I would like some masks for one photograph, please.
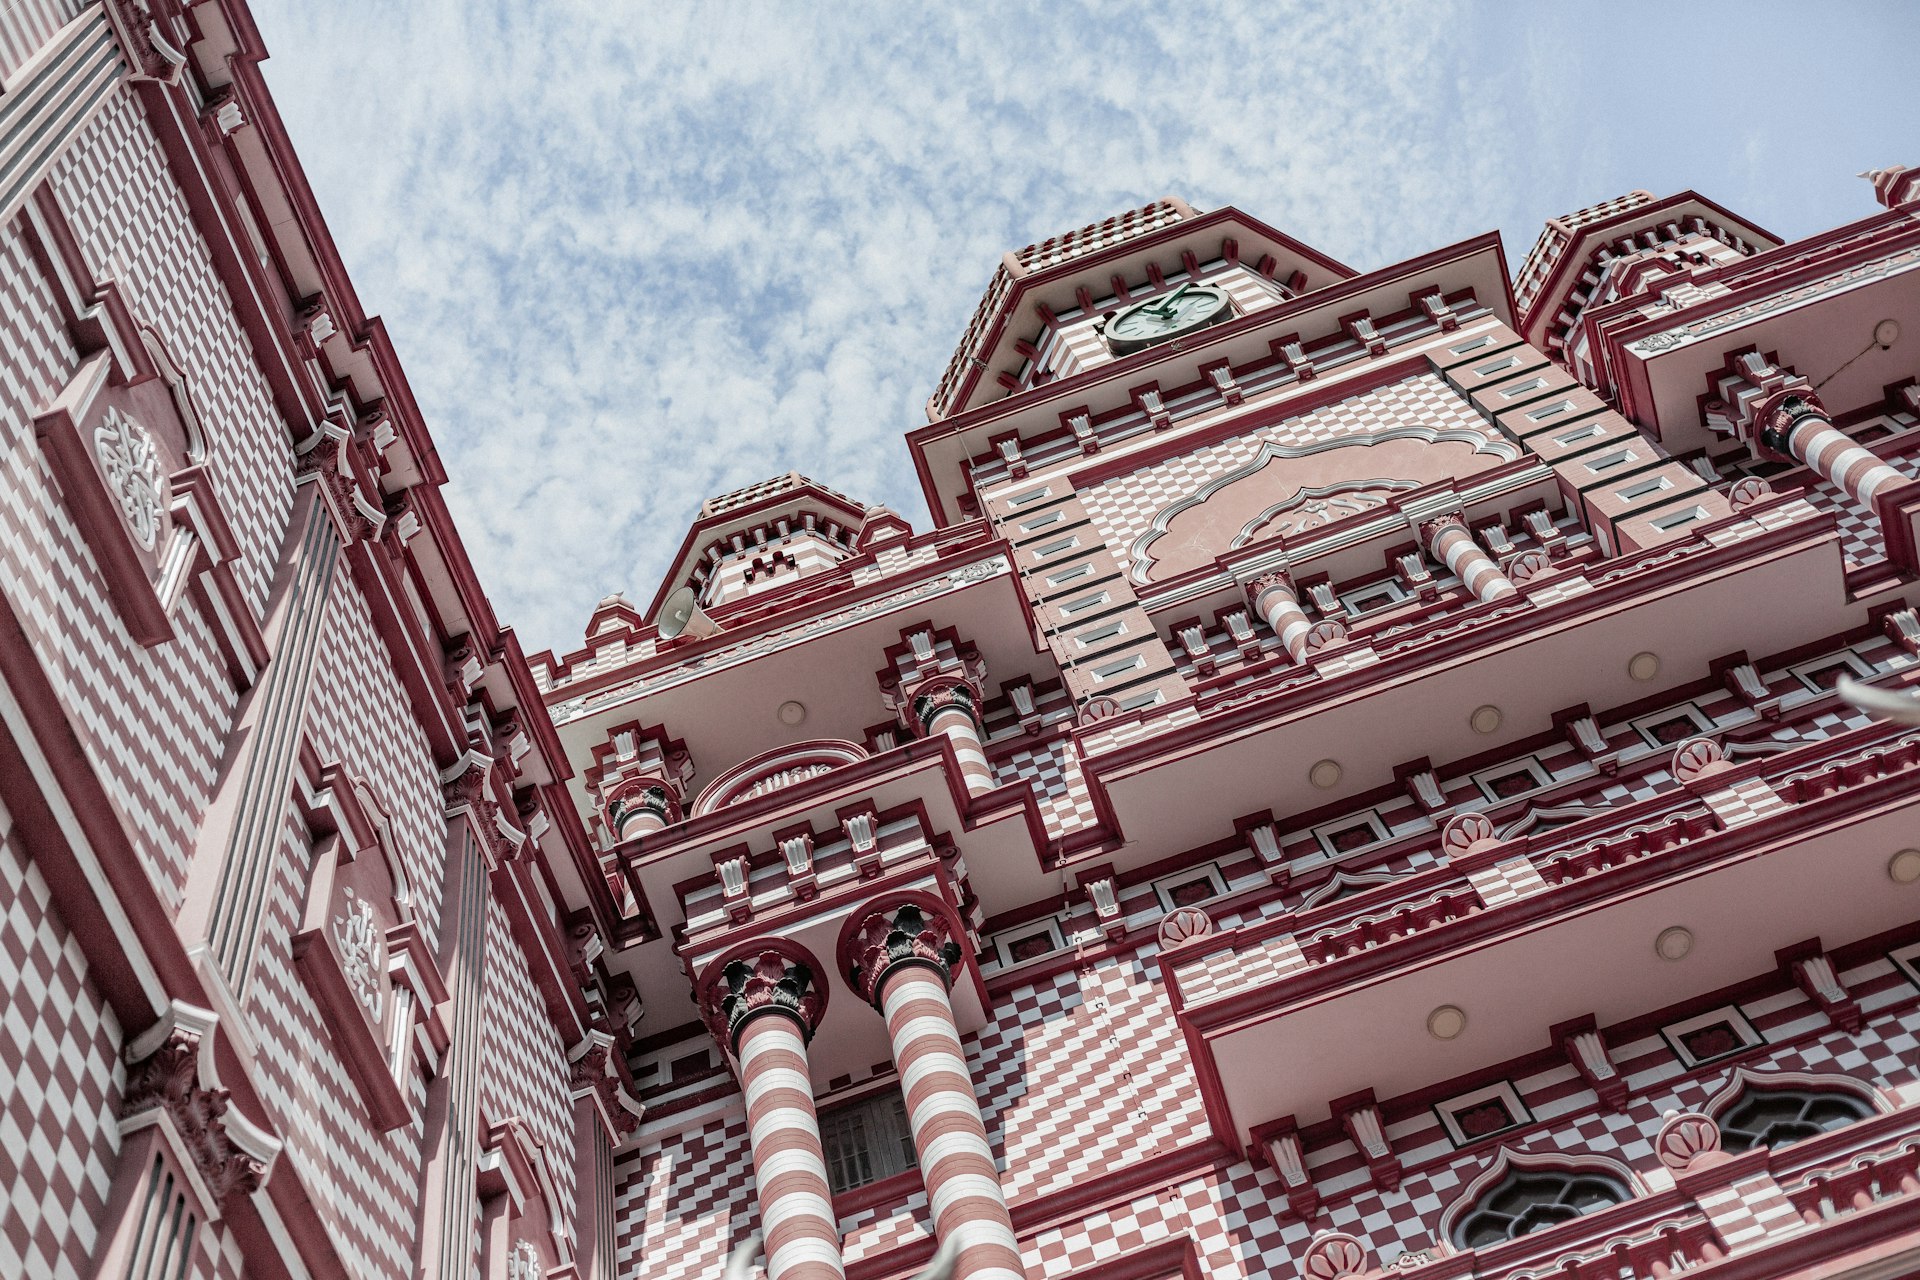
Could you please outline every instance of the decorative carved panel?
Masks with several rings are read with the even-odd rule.
[[[36,431],[68,509],[102,573],[130,636],[145,646],[161,644],[173,637],[172,613],[189,587],[196,587],[231,672],[241,688],[251,683],[268,655],[256,621],[230,568],[239,553],[205,463],[206,445],[188,382],[159,335],[136,321],[116,284],[95,279],[52,191],[44,187],[26,205],[27,240],[66,317],[70,335],[83,358],[67,384],[35,417]]]
[[[448,1041],[437,1007],[446,996],[434,959],[417,925],[404,873],[388,842],[385,818],[364,787],[337,765],[320,766],[305,752],[308,791],[301,801],[309,826],[316,834],[307,897],[290,949],[304,980],[323,1009],[338,1052],[353,1076],[373,1121],[384,1130],[409,1123],[408,1081],[417,1061],[430,1072]]]
[[[1467,430],[1442,431],[1417,427],[1350,436],[1311,446],[1266,445],[1252,459],[1163,508],[1133,545],[1131,576],[1134,581],[1163,580],[1203,567],[1223,553],[1266,538],[1298,534],[1381,509],[1399,492],[1474,474],[1517,456],[1514,445]]]

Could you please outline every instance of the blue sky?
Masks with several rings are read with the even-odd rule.
[[[1849,220],[1876,208],[1858,170],[1920,159],[1920,108],[1911,85],[1920,9],[1911,5],[1328,5],[785,6],[350,0],[255,0],[271,86],[367,309],[384,315],[451,475],[449,497],[491,596],[530,649],[575,647],[594,600],[615,589],[646,602],[702,498],[793,468],[927,523],[903,443],[1002,252],[1172,192],[1206,209],[1232,203],[1362,270],[1496,228],[1517,260],[1547,218],[1634,188],[1700,191],[1789,238]]]

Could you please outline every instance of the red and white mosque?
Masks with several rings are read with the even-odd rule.
[[[906,1280],[942,1250],[958,1280],[1124,1280],[1897,1277],[1920,1269],[1920,729],[1861,707],[1907,708],[1920,663],[1920,172],[1869,174],[1878,209],[1791,245],[1703,196],[1635,193],[1553,220],[1513,277],[1492,233],[1361,274],[1243,213],[1164,200],[1006,255],[908,443],[933,528],[793,474],[706,501],[652,601],[603,600],[578,652],[528,656],[491,610],[443,500],[444,472],[385,332],[356,298],[261,80],[262,45],[242,0],[15,0],[0,25],[0,1276],[81,1280],[704,1280],[755,1249],[772,1280]]]

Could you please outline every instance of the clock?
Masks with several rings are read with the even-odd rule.
[[[1188,284],[1165,296],[1130,306],[1116,313],[1104,328],[1104,335],[1114,355],[1123,355],[1209,326],[1232,317],[1231,304],[1223,290]]]

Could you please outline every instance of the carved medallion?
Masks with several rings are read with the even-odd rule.
[[[95,451],[107,484],[135,540],[147,551],[154,551],[162,528],[165,508],[165,483],[159,452],[151,436],[140,424],[114,406],[108,406],[94,434]]]
[[[342,973],[358,1001],[377,1024],[382,1017],[385,1001],[385,939],[371,903],[355,895],[350,886],[342,891],[343,912],[335,917],[334,932],[339,951]]]

